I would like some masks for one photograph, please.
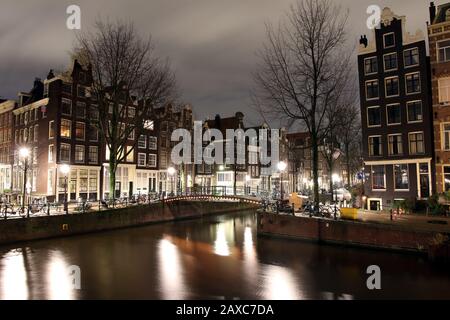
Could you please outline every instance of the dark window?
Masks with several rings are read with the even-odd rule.
[[[385,79],[386,95],[387,97],[391,96],[395,96],[399,95],[399,88],[398,81],[398,77],[394,77],[396,78],[391,78]]]
[[[395,44],[395,37],[394,33],[389,33],[384,35],[384,47],[386,48],[393,47]]]
[[[376,126],[381,125],[381,116],[380,107],[371,107],[367,109],[368,121],[368,126]]]
[[[63,83],[62,85],[62,89],[63,93],[70,94],[68,95],[72,94],[72,84],[68,83]]]
[[[402,136],[401,134],[398,134],[394,135],[389,135],[388,138],[388,149],[389,155],[399,155],[403,154],[402,141]]]
[[[408,102],[407,104],[408,122],[421,121],[422,121],[422,105],[421,101],[417,101],[413,102]]]
[[[392,69],[397,69],[397,54],[395,53],[390,53],[392,54],[388,54],[384,55],[384,67],[385,71],[394,70]]]
[[[378,80],[373,80],[375,81],[370,81],[366,82],[366,89],[367,99],[371,99],[378,98],[379,96],[379,91]]]
[[[412,66],[420,64],[419,63],[419,55],[418,48],[411,48],[413,49],[408,49],[404,51],[404,63],[406,67],[408,66]]]
[[[370,74],[378,72],[378,68],[377,57],[371,57],[364,60],[365,68],[365,75]]]
[[[369,155],[372,156],[380,156],[382,155],[382,151],[381,136],[371,136],[373,137],[369,137]]]
[[[419,73],[414,73],[412,74],[406,75],[406,93],[415,93],[420,92],[421,89],[420,84],[420,77]]]
[[[444,166],[444,177],[445,187],[445,191],[449,191],[450,189],[450,166]]]
[[[400,124],[401,122],[401,108],[399,104],[395,104],[397,105],[388,105],[387,108],[387,123],[390,124]]]

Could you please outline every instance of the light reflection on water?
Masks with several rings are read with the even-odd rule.
[[[387,252],[324,246],[311,243],[256,237],[255,222],[255,213],[239,213],[195,220],[155,225],[66,238],[40,241],[21,245],[0,247],[0,299],[193,299],[212,298],[245,299],[307,299],[450,298],[450,274],[430,264],[420,257]],[[367,290],[365,269],[373,263],[381,266],[383,289],[377,292]],[[72,289],[72,280],[66,269],[71,265],[78,265],[81,269],[81,290]]]

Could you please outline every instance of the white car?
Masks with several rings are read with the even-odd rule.
[[[339,188],[334,191],[335,193],[335,198],[336,196],[338,201],[342,201],[347,200],[345,201],[350,201],[352,197],[350,192],[344,188]]]

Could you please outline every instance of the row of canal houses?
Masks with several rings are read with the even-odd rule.
[[[92,71],[75,60],[69,71],[56,74],[51,70],[44,81],[36,78],[31,92],[19,92],[17,100],[0,100],[0,195],[11,200],[21,200],[24,187],[24,160],[20,156],[20,149],[26,147],[30,154],[27,167],[26,184],[26,193],[28,197],[56,201],[63,199],[66,186],[70,201],[81,199],[97,200],[110,197],[108,162],[110,156],[106,144],[90,121],[99,118],[98,104],[89,93]],[[184,191],[199,187],[210,193],[213,186],[221,186],[220,191],[231,194],[238,190],[242,193],[248,188],[270,191],[279,175],[275,172],[265,170],[264,166],[248,164],[248,158],[252,156],[257,158],[258,149],[254,150],[247,146],[246,165],[200,165],[190,164],[174,165],[171,160],[171,152],[176,143],[170,140],[174,129],[183,128],[192,132],[194,125],[193,109],[190,105],[176,106],[170,104],[152,109],[145,120],[143,133],[137,136],[133,130],[128,138],[124,150],[134,149],[119,166],[116,172],[116,197],[153,194],[158,195]],[[243,113],[239,112],[233,116],[221,118],[218,114],[214,120],[202,121],[203,129],[216,128],[224,132],[228,129],[245,129]],[[120,107],[126,109],[120,122],[134,121],[140,103],[135,102]],[[70,165],[70,172],[66,175],[60,170],[63,165]],[[175,173],[171,172],[170,167],[175,168]]]
[[[363,140],[363,151],[366,204],[367,208],[373,210],[390,209],[397,201],[408,200],[424,200],[436,193],[450,191],[450,2],[436,7],[432,1],[429,8],[429,19],[427,23],[429,54],[424,33],[420,30],[411,35],[407,30],[405,17],[394,14],[389,7],[382,10],[380,26],[372,30],[372,35],[361,35],[358,56],[358,62]]]

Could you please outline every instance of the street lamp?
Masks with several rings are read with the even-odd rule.
[[[30,152],[28,148],[24,147],[21,147],[19,151],[19,156],[24,159],[24,170],[23,189],[22,209],[23,214],[25,211],[25,205],[26,191],[27,177],[28,163],[28,159]],[[29,209],[27,212],[27,217],[29,217]]]
[[[173,167],[169,167],[167,170],[168,173],[171,178],[171,196],[175,195],[174,194],[174,190],[173,177],[176,172],[176,169]]]
[[[284,161],[280,161],[277,165],[277,167],[280,172],[280,192],[281,200],[283,200],[283,171],[286,169],[287,165]]]
[[[248,174],[245,176],[246,186],[246,190],[245,194],[249,193],[248,192],[248,184],[251,178]]]
[[[67,196],[68,188],[68,175],[70,171],[70,166],[66,164],[63,164],[60,169],[61,172],[64,176],[64,210],[67,215],[68,213],[68,194]]]

